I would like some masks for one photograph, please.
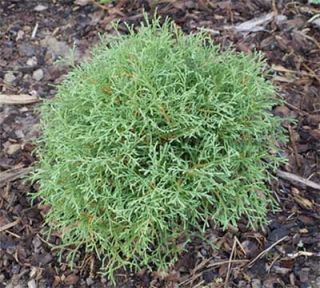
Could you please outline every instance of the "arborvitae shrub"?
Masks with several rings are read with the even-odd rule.
[[[173,24],[167,23],[162,26],[156,21],[141,28],[138,32],[104,41],[93,51],[91,60],[74,69],[59,87],[57,96],[43,105],[41,110],[43,135],[39,141],[39,162],[34,177],[40,184],[40,190],[34,195],[51,208],[45,219],[52,229],[59,232],[64,246],[74,245],[70,251],[82,245],[89,251],[95,251],[103,261],[103,270],[111,277],[115,270],[122,267],[137,268],[144,266],[163,269],[173,262],[181,246],[178,239],[188,239],[191,231],[203,231],[210,220],[225,228],[229,224],[236,225],[238,219],[243,215],[252,226],[266,222],[267,207],[273,203],[272,196],[266,185],[270,178],[270,174],[283,160],[277,156],[277,143],[284,135],[278,118],[271,114],[271,109],[276,103],[274,86],[261,75],[264,63],[258,54],[247,55],[229,50],[223,52],[204,34],[185,36]]]

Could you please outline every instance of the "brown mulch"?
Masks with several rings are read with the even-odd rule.
[[[54,1],[38,1],[0,0],[0,94],[11,95],[31,95],[37,99],[54,97],[56,91],[54,85],[60,83],[74,61],[78,63],[88,55],[88,51],[99,39],[98,33],[112,33],[111,21],[116,19],[138,25],[143,17],[143,8],[152,14],[157,9],[159,15],[171,17],[186,33],[195,33],[201,30],[207,31],[223,48],[232,45],[238,50],[250,53],[255,50],[262,51],[272,69],[269,77],[279,88],[279,95],[287,102],[273,111],[278,115],[290,116],[297,121],[286,126],[291,139],[286,151],[289,162],[282,170],[290,173],[290,178],[280,177],[272,184],[275,197],[281,206],[281,211],[269,216],[270,224],[256,231],[249,230],[241,220],[238,228],[230,227],[226,232],[213,227],[206,232],[206,239],[195,238],[170,272],[153,272],[141,271],[137,274],[121,273],[117,287],[282,287],[320,287],[320,191],[296,180],[296,175],[316,183],[320,183],[320,19],[320,6],[308,4],[304,1],[243,0],[235,1],[213,1],[163,0],[156,6],[146,0],[119,0],[117,4],[110,4],[102,7],[85,1],[58,0]],[[0,287],[113,287],[105,278],[97,274],[97,260],[94,255],[78,254],[73,269],[69,269],[64,258],[59,263],[56,250],[50,248],[50,243],[60,243],[56,235],[47,240],[42,233],[45,208],[31,202],[27,194],[37,188],[18,180],[24,175],[35,160],[32,154],[34,147],[33,141],[39,136],[38,119],[35,109],[39,104],[2,104],[0,98]],[[64,64],[59,63],[60,58],[65,59]],[[246,22],[253,19],[261,21]]]

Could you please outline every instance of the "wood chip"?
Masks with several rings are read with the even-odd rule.
[[[265,25],[271,21],[275,15],[274,11],[270,13],[262,15],[261,16],[250,20],[239,24],[235,26],[235,29],[239,32],[255,32],[263,30]]]
[[[310,180],[304,178],[295,174],[279,170],[277,172],[277,176],[281,178],[290,182],[298,184],[301,186],[306,187],[304,186],[310,187],[317,190],[320,190],[320,184],[314,182]]]
[[[18,224],[20,221],[20,219],[18,219],[12,222],[7,224],[0,227],[0,232],[2,232],[11,228]]]
[[[41,101],[38,97],[25,94],[17,95],[10,95],[0,94],[0,104],[29,104],[36,103],[40,101]]]
[[[33,168],[32,167],[28,167],[26,168],[22,168],[12,169],[0,173],[0,187],[1,187],[5,186],[8,182],[13,181],[23,176],[32,171]]]

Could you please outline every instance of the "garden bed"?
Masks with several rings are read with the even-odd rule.
[[[320,13],[319,7],[299,2],[283,1],[276,5],[274,1],[260,0],[244,1],[163,1],[157,8],[160,15],[169,16],[187,33],[194,33],[200,30],[208,31],[214,41],[226,47],[232,44],[240,51],[249,53],[255,49],[264,53],[273,72],[272,80],[279,89],[279,93],[288,103],[274,110],[277,115],[294,117],[298,122],[287,127],[290,139],[286,152],[289,162],[282,170],[291,174],[280,174],[273,184],[273,191],[281,206],[281,211],[269,216],[270,224],[263,229],[252,231],[240,221],[238,228],[230,227],[226,232],[211,227],[206,234],[206,241],[195,238],[188,249],[170,271],[150,273],[143,270],[136,274],[118,273],[118,287],[211,287],[320,287],[320,195],[320,191],[309,186],[320,182],[319,165],[320,141],[320,69],[320,22],[314,16]],[[113,33],[111,21],[117,19],[137,26],[143,17],[143,7],[152,14],[156,7],[150,7],[146,1],[119,1],[118,5],[111,4],[103,9],[96,5],[76,5],[71,1],[28,1],[24,3],[13,1],[0,1],[0,36],[0,94],[11,95],[20,95],[20,103],[24,94],[32,95],[35,103],[42,98],[53,98],[56,92],[53,84],[60,83],[70,66],[55,61],[62,57],[70,64],[81,62],[88,54],[88,49],[98,41],[100,32]],[[66,264],[58,262],[55,250],[50,249],[49,243],[59,243],[59,235],[46,239],[41,232],[47,207],[32,205],[26,193],[36,189],[18,179],[34,162],[32,141],[39,135],[38,117],[34,109],[41,103],[28,104],[0,104],[0,190],[0,287],[93,287],[112,287],[105,278],[97,275],[97,260],[95,255],[77,254],[74,269],[68,268]],[[120,28],[125,33],[125,27],[120,23]],[[213,251],[209,244],[219,248]]]

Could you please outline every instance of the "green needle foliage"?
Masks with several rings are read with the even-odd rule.
[[[161,28],[158,21],[142,27],[138,33],[131,32],[128,36],[118,36],[111,40],[103,40],[101,45],[93,51],[92,59],[73,70],[59,88],[57,98],[41,106],[43,135],[39,144],[39,162],[34,178],[40,182],[40,190],[33,196],[42,198],[42,203],[52,206],[45,220],[56,231],[60,231],[63,245],[84,246],[87,251],[95,251],[103,262],[102,270],[112,277],[116,269],[125,267],[136,269],[146,266],[158,269],[164,269],[173,262],[181,249],[181,238],[188,240],[192,231],[203,231],[211,220],[225,228],[229,224],[236,225],[239,218],[244,215],[252,226],[265,223],[268,206],[273,203],[271,194],[266,185],[271,173],[284,159],[278,158],[276,143],[285,138],[279,119],[269,112],[276,103],[274,87],[260,74],[264,64],[259,55],[247,55],[229,50],[223,53],[205,34],[186,36],[174,25],[167,21]]]
[[[113,0],[99,0],[98,2],[102,4],[105,4],[112,3]]]

